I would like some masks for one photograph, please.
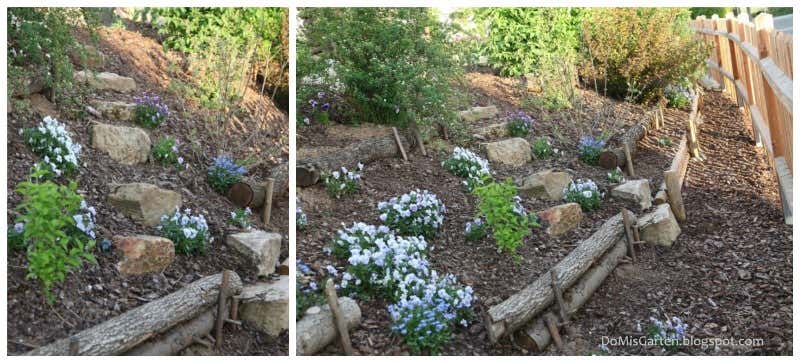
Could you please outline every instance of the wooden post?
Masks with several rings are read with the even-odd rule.
[[[564,347],[563,342],[560,335],[558,326],[557,319],[552,313],[548,313],[544,315],[544,320],[546,324],[552,338],[553,342],[559,350],[559,351],[563,352]]]
[[[634,247],[635,237],[632,230],[633,228],[632,218],[628,215],[628,211],[623,208],[621,212],[623,219],[623,223],[625,227],[625,240],[627,249],[627,253],[634,263],[638,262],[636,254]]]
[[[404,160],[404,161],[408,161],[408,158],[405,150],[400,139],[399,134],[396,128],[397,127],[392,127],[392,129],[395,141],[397,143],[398,149],[399,149]]]
[[[557,282],[557,273],[554,267],[553,269],[550,270],[551,284],[552,289],[556,299],[559,310],[559,314],[562,322],[565,323],[568,321],[568,314],[566,306],[563,298],[563,294]]]
[[[423,140],[419,131],[415,126],[412,131],[417,143],[423,156],[427,156],[427,153],[424,144]]]
[[[218,349],[221,347],[223,338],[222,332],[224,323],[227,318],[225,311],[225,305],[226,299],[230,276],[228,270],[223,270],[221,282],[219,290],[217,317],[215,335],[216,341],[214,346]]]
[[[262,221],[265,226],[269,224],[271,216],[272,203],[273,197],[273,191],[275,182],[275,178],[267,178],[266,185],[265,199],[263,204],[262,217]]]
[[[667,170],[664,174],[665,185],[671,208],[677,220],[681,222],[686,221],[687,218],[682,197],[679,171],[675,170]]]
[[[333,280],[332,279],[328,279],[325,284],[324,292],[334,320],[340,339],[341,345],[346,355],[353,355],[353,350],[349,335],[347,322],[342,313],[342,311],[339,305]]]
[[[240,300],[239,296],[233,296],[232,298],[232,302],[230,312],[230,316],[232,320],[238,320],[238,312],[239,300]]]
[[[623,143],[624,152],[626,160],[626,169],[628,173],[629,177],[633,178],[635,175],[630,149],[627,143]]]

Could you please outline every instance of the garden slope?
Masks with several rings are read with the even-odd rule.
[[[88,264],[68,275],[66,281],[55,289],[56,301],[51,307],[45,303],[37,281],[25,279],[27,261],[23,252],[10,253],[8,268],[8,352],[18,354],[86,329],[130,309],[170,293],[202,277],[228,269],[236,271],[246,282],[254,279],[255,274],[244,258],[223,244],[229,213],[236,208],[225,198],[212,191],[205,181],[207,167],[216,155],[230,154],[237,159],[257,163],[247,173],[257,180],[264,180],[272,167],[288,159],[288,117],[273,105],[270,99],[250,90],[245,96],[245,111],[219,123],[212,121],[213,113],[167,89],[172,81],[189,82],[188,74],[181,69],[182,57],[178,54],[165,52],[156,40],[142,34],[153,31],[143,27],[139,32],[118,28],[99,29],[99,49],[106,57],[105,66],[95,71],[107,71],[134,78],[138,88],[136,93],[95,92],[87,97],[92,100],[121,101],[131,102],[137,92],[148,91],[160,94],[173,113],[168,123],[148,132],[152,141],[168,135],[182,141],[181,154],[190,166],[184,171],[152,163],[129,166],[114,162],[106,154],[91,148],[90,129],[93,121],[126,126],[138,125],[90,116],[83,120],[58,119],[65,123],[74,141],[83,145],[80,173],[76,176],[79,192],[98,211],[99,239],[121,234],[156,234],[156,230],[136,223],[105,203],[112,184],[134,182],[150,183],[181,193],[184,207],[205,215],[214,238],[206,255],[196,256],[178,255],[170,266],[161,273],[127,278],[120,276],[115,265],[122,257],[115,251],[104,253],[97,250],[98,265]],[[13,190],[25,177],[37,158],[18,135],[18,129],[35,126],[48,111],[28,113],[16,108],[8,117],[8,223],[13,226],[21,196]],[[288,354],[288,334],[275,339],[249,329],[237,328],[230,324],[226,326],[226,342],[220,354]],[[253,226],[283,234],[282,257],[288,256],[288,199],[280,198],[273,205],[271,226],[265,227],[253,218]],[[42,101],[34,109],[42,110],[53,107]],[[258,119],[251,117],[258,106],[263,111]],[[78,36],[88,43],[86,34]],[[129,29],[139,26],[129,22]]]

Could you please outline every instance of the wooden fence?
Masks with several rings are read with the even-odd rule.
[[[692,22],[697,36],[705,40],[713,48],[706,62],[709,68],[709,76],[724,87],[722,91],[738,101],[740,106],[745,108],[751,119],[755,139],[764,147],[780,185],[780,189],[786,223],[791,224],[792,208],[792,167],[793,163],[792,150],[792,88],[793,82],[792,63],[792,35],[774,30],[772,15],[768,14],[759,14],[752,23],[746,13],[736,17],[731,12],[722,19],[715,15],[710,19],[700,16]]]

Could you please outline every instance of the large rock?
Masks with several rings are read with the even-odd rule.
[[[128,93],[136,90],[136,84],[133,78],[121,76],[117,74],[108,72],[96,73],[84,70],[74,73],[74,79],[78,82],[87,84],[97,90],[110,90],[122,93]]]
[[[629,180],[611,190],[611,196],[618,199],[636,203],[638,203],[642,211],[651,207],[651,194],[649,180],[645,179],[640,179],[636,180]]]
[[[138,222],[148,226],[158,226],[160,219],[163,215],[171,215],[182,203],[182,199],[180,194],[173,191],[162,189],[154,185],[145,183],[130,183],[116,186],[112,189],[112,193],[108,197],[108,203],[115,207],[127,216]]]
[[[90,45],[82,45],[74,48],[69,51],[68,55],[72,63],[77,65],[82,68],[87,69],[100,69],[105,66],[106,56],[94,46]]]
[[[530,175],[524,179],[519,189],[519,194],[524,197],[529,198],[537,198],[557,201],[562,199],[564,194],[564,189],[569,185],[572,180],[571,176],[566,172],[547,169]]]
[[[518,167],[523,165],[531,160],[531,148],[529,143],[523,138],[512,138],[501,141],[486,143],[485,145],[489,161],[502,163],[510,166],[514,166]]]
[[[255,328],[271,336],[277,336],[289,328],[289,276],[281,276],[277,281],[261,282],[242,288],[240,314],[241,319],[251,325]]]
[[[638,226],[640,234],[640,238],[644,241],[665,246],[671,246],[681,232],[681,230],[672,212],[669,204],[660,204],[651,212],[643,216],[638,219]]]
[[[119,121],[129,121],[132,117],[134,109],[137,105],[135,103],[131,103],[120,101],[105,101],[99,100],[92,103],[96,110],[100,112],[104,118]]]
[[[226,243],[242,254],[251,259],[257,268],[258,272],[258,276],[268,276],[274,272],[279,259],[281,243],[281,235],[277,233],[270,233],[259,230],[252,230],[228,235],[226,239]]]
[[[118,263],[117,267],[121,274],[129,276],[145,274],[162,271],[173,261],[175,254],[173,242],[166,238],[156,236],[140,235],[135,235],[131,236],[113,236],[114,245],[123,253],[123,260]]]
[[[569,203],[549,208],[536,214],[539,219],[546,222],[547,227],[546,231],[549,235],[556,236],[563,234],[579,226],[582,219],[582,211],[580,205],[576,203]]]
[[[92,126],[92,147],[105,152],[114,160],[123,164],[131,165],[146,162],[150,153],[151,143],[149,135],[142,129],[131,127],[118,126],[100,123],[94,123]]]
[[[42,117],[50,116],[58,119],[59,113],[55,105],[42,95],[37,93],[38,94],[32,94],[29,99],[32,110],[38,115]]]
[[[462,111],[459,112],[459,115],[462,120],[468,123],[475,122],[479,120],[493,118],[498,114],[498,110],[496,106],[492,105],[484,107],[473,107],[468,110]]]

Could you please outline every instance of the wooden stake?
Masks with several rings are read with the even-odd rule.
[[[77,337],[73,336],[69,338],[69,355],[72,356],[77,356],[79,351],[79,341]]]
[[[563,342],[560,335],[559,330],[558,324],[556,316],[551,313],[547,313],[544,317],[544,320],[551,335],[553,342],[559,350],[559,351],[563,352],[564,349]]]
[[[400,139],[399,134],[396,128],[397,127],[392,127],[393,134],[395,139],[395,141],[398,147],[404,160],[404,161],[408,161],[408,158],[405,150]]]
[[[229,270],[223,270],[221,282],[219,290],[218,306],[217,315],[215,335],[216,341],[215,348],[220,348],[222,343],[223,337],[222,333],[224,322],[227,317],[225,313],[225,305],[229,282],[230,277],[229,274]]]
[[[265,199],[263,205],[262,217],[262,221],[265,226],[269,224],[271,216],[272,202],[273,196],[273,192],[275,180],[274,178],[267,178],[266,185]]]
[[[635,176],[631,154],[630,149],[627,143],[623,143],[623,150],[625,155],[626,161],[626,169],[630,177],[635,177]]]
[[[226,321],[224,322],[240,326],[242,325],[242,321],[238,320],[230,319],[229,318],[224,320]]]
[[[678,175],[678,171],[668,170],[664,174],[665,185],[671,208],[677,220],[681,222],[685,222],[687,218],[682,197],[680,180],[680,176]]]
[[[563,299],[563,295],[561,290],[557,282],[557,274],[554,268],[550,270],[551,282],[551,286],[553,290],[559,309],[559,314],[562,322],[565,323],[568,321],[568,314],[566,306]]]
[[[423,156],[427,156],[427,154],[422,137],[417,128],[414,128],[413,131],[414,138],[415,138],[418,145]]]
[[[239,297],[237,296],[233,296],[232,298],[232,302],[230,312],[230,318],[233,320],[238,320],[238,315]]]
[[[637,259],[636,253],[633,245],[635,237],[632,231],[632,222],[627,210],[624,209],[621,211],[623,219],[623,223],[625,228],[626,239],[625,240],[627,248],[627,253],[631,258],[634,263],[636,263]]]
[[[349,335],[347,322],[342,314],[342,312],[338,302],[338,298],[336,294],[334,283],[332,279],[328,279],[325,284],[324,292],[334,320],[336,328],[337,329],[342,347],[346,355],[353,355],[353,350]]]

